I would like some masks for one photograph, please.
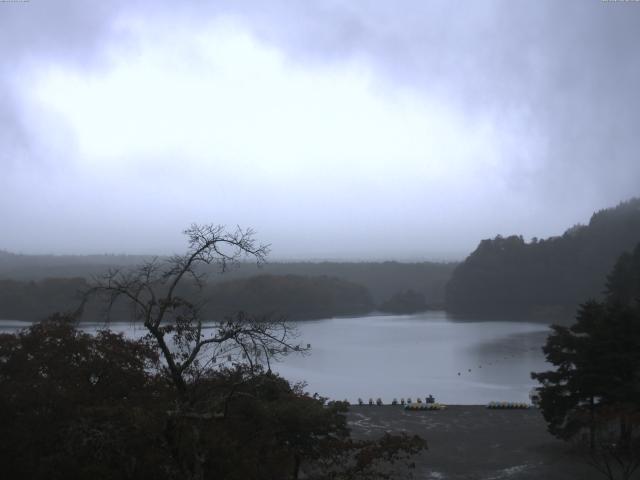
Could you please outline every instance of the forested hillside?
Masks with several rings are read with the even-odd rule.
[[[198,291],[193,284],[182,288],[181,295],[203,305],[203,315],[208,319],[220,319],[240,311],[257,316],[283,317],[293,320],[300,320],[370,313],[375,307],[368,290],[363,286],[337,278],[324,276],[312,277],[288,275],[282,276],[262,275],[248,278],[210,284],[202,291]],[[89,288],[89,283],[83,278],[49,279],[37,281],[0,280],[0,319],[37,321],[45,318],[54,312],[74,311],[80,304],[79,292]],[[84,309],[83,321],[104,321],[104,309],[90,301]],[[131,311],[123,305],[116,303],[111,313],[112,320],[130,320]]]
[[[569,229],[561,236],[527,242],[520,236],[497,237],[492,240],[483,240],[472,254],[455,269],[446,289],[446,304],[448,310],[455,313],[494,314],[514,314],[544,317],[559,317],[572,314],[579,303],[589,298],[600,298],[605,287],[603,281],[621,254],[632,249],[640,240],[640,199],[632,199],[613,208],[602,210],[594,214],[587,225],[578,225]]]
[[[445,287],[455,267],[455,263],[420,262],[412,263],[390,262],[270,262],[259,268],[253,263],[241,263],[222,275],[212,271],[208,281],[212,283],[222,282],[260,275],[269,275],[325,276],[338,278],[365,286],[369,291],[375,304],[379,305],[397,294],[408,290],[412,290],[423,295],[428,305],[438,307],[444,305]],[[52,278],[90,278],[103,273],[109,268],[127,268],[151,259],[151,256],[121,255],[89,255],[85,256],[73,255],[56,256],[52,255],[21,255],[0,251],[0,279],[28,281],[37,281]]]
[[[424,295],[426,303],[432,307],[442,307],[445,299],[445,287],[457,263],[420,262],[410,263],[390,261],[385,262],[279,262],[269,263],[262,268],[262,273],[280,275],[327,276],[339,278],[365,286],[369,291],[375,304],[379,305],[397,294],[410,289]],[[254,266],[245,264],[238,270],[230,273],[229,277],[256,275],[256,270]]]
[[[324,318],[335,316],[365,314],[373,311],[374,305],[367,289],[360,285],[340,279],[326,276],[309,277],[292,275],[275,276],[270,274],[213,284],[204,296],[210,300],[206,309],[208,317],[221,318],[239,311],[243,311],[253,315],[283,316],[287,318],[298,320]]]
[[[152,258],[152,256],[132,255],[33,255],[17,254],[0,250],[0,279],[4,279],[36,281],[48,278],[86,278],[103,273],[107,269],[112,267],[117,268],[134,266]]]
[[[69,311],[78,307],[80,300],[79,292],[87,288],[88,284],[84,278],[55,278],[38,281],[0,280],[0,319],[23,320],[35,321],[44,319],[55,312]]]

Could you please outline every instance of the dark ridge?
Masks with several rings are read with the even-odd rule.
[[[592,215],[588,225],[576,225],[568,229],[562,236],[545,239],[533,239],[529,242],[516,235],[505,237],[499,235],[493,239],[482,240],[474,252],[462,263],[458,265],[446,287],[446,307],[452,313],[481,315],[507,314],[515,312],[525,316],[559,319],[572,316],[578,304],[590,298],[600,299],[605,287],[603,280],[622,253],[632,250],[640,240],[640,199],[634,198],[615,207],[598,211]]]

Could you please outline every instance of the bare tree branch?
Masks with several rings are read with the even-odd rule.
[[[200,367],[199,358],[209,347],[214,347],[214,354],[225,354],[237,363],[248,363],[252,367],[265,361],[270,370],[271,359],[295,351],[303,353],[307,350],[290,342],[296,334],[284,321],[274,321],[264,318],[252,318],[241,312],[223,321],[213,322],[208,334],[204,334],[201,304],[194,298],[185,298],[177,293],[181,285],[195,285],[200,292],[206,284],[207,272],[203,267],[217,265],[219,272],[224,273],[232,265],[244,258],[252,258],[259,264],[264,263],[270,246],[257,243],[254,238],[255,232],[251,229],[234,228],[231,232],[221,225],[204,225],[192,224],[184,233],[187,238],[188,247],[185,254],[172,256],[167,259],[154,258],[130,270],[110,270],[105,274],[95,279],[91,287],[85,294],[80,312],[89,296],[98,296],[105,300],[108,312],[112,311],[116,302],[123,300],[132,308],[134,319],[142,323],[162,354],[169,376],[179,392],[185,392],[190,378],[196,378]]]

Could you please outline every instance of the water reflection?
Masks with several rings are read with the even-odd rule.
[[[439,402],[461,404],[483,404],[493,400],[506,401],[526,401],[531,387],[535,384],[530,378],[530,372],[547,369],[541,349],[549,330],[545,324],[509,321],[470,321],[452,320],[443,312],[427,312],[422,314],[407,316],[374,316],[330,319],[298,323],[299,342],[312,344],[311,355],[303,356],[292,354],[273,368],[292,381],[307,381],[310,393],[316,392],[334,399],[348,399],[354,403],[359,396],[364,399],[381,397],[389,403],[393,398],[434,395]],[[125,323],[111,323],[110,327],[131,337],[139,337],[145,333],[143,327]],[[0,321],[0,330],[11,331],[26,324],[20,322]],[[92,332],[105,327],[105,324],[82,324],[83,330]]]
[[[428,312],[423,314],[410,316],[388,316],[333,319],[299,324],[301,341],[312,343],[312,354],[307,357],[289,357],[276,368],[287,378],[307,381],[311,392],[317,392],[338,399],[346,398],[353,402],[360,396],[364,399],[381,397],[389,402],[392,398],[425,396],[431,393],[439,400],[447,403],[470,404],[486,403],[492,400],[525,401],[534,382],[530,379],[530,372],[547,368],[540,348],[549,330],[545,324],[512,322],[468,322],[452,321],[442,312]]]

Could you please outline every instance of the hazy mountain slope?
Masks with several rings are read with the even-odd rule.
[[[428,304],[434,306],[441,306],[444,302],[445,286],[455,267],[455,263],[418,262],[414,263],[387,262],[271,262],[259,268],[254,264],[241,264],[222,275],[213,272],[208,281],[215,283],[266,274],[273,275],[329,276],[363,285],[368,289],[375,304],[379,304],[396,294],[410,289],[423,294]],[[114,267],[126,267],[142,262],[151,256],[119,255],[59,256],[49,255],[19,255],[0,251],[0,279],[36,281],[48,278],[89,278]]]
[[[569,229],[560,237],[525,242],[521,236],[497,237],[492,240],[483,240],[472,254],[456,268],[446,288],[446,304],[449,311],[456,313],[495,314],[514,314],[544,316],[572,315],[577,305],[589,298],[601,297],[606,276],[622,253],[633,249],[640,240],[640,199],[636,198],[609,209],[602,210],[594,214],[586,226],[578,225]]]

